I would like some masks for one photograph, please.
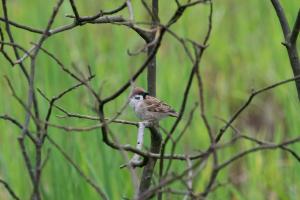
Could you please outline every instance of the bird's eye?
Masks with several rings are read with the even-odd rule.
[[[135,96],[136,101],[137,100],[140,100],[140,96]]]

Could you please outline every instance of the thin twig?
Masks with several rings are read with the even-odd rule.
[[[216,138],[215,139],[216,143],[218,143],[223,135],[230,126],[238,117],[250,104],[255,96],[264,92],[272,89],[287,83],[300,79],[300,74],[299,76],[281,81],[265,87],[263,88],[252,92],[248,98],[248,100],[235,112],[226,125],[222,128],[220,130]]]
[[[99,194],[99,196],[105,200],[109,199],[108,198],[102,189],[92,180],[87,176],[84,173],[79,167],[70,157],[53,139],[47,135],[46,139],[59,151],[68,162],[70,165],[74,167],[74,168],[83,179]]]
[[[13,199],[17,200],[21,200],[20,199],[13,190],[7,182],[2,179],[0,179],[0,183],[4,186]]]

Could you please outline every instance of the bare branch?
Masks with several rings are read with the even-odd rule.
[[[144,138],[144,132],[146,125],[145,126],[144,122],[140,122],[139,124],[138,133],[136,149],[141,150],[142,150]],[[128,164],[124,165],[127,166],[132,166],[134,168],[137,166],[141,166],[142,163],[143,165],[143,159],[142,161],[139,154],[134,154],[134,155],[131,160],[130,160]],[[123,167],[122,165],[121,168]]]
[[[7,182],[2,179],[0,179],[0,183],[4,186],[13,199],[17,200],[21,200],[20,199],[9,185]]]
[[[39,48],[47,55],[55,61],[56,61],[56,63],[60,66],[62,70],[68,74],[70,76],[79,82],[86,86],[87,89],[91,92],[98,102],[101,102],[100,98],[95,90],[94,90],[90,87],[85,80],[83,80],[76,75],[64,66],[64,65],[55,55],[51,53],[47,50],[41,47]]]
[[[131,1],[132,0],[127,0],[126,2],[127,8],[128,6],[129,15],[130,17],[129,16],[130,21],[134,21],[134,15],[132,6]]]
[[[88,16],[80,17],[81,20],[86,21],[91,21],[96,20],[96,19],[106,15],[110,15],[115,14],[119,12],[125,8],[126,8],[127,4],[127,1],[125,1],[125,2],[115,9],[110,11],[102,11],[102,10],[97,14],[93,16]],[[75,17],[71,15],[67,15],[67,17],[73,18]]]
[[[230,119],[226,125],[222,128],[220,130],[216,138],[215,137],[215,142],[218,143],[223,135],[230,126],[238,117],[250,104],[252,102],[253,98],[259,94],[277,87],[284,84],[300,79],[300,75],[283,81],[281,81],[276,83],[258,90],[257,91],[253,91],[246,102],[240,107]]]
[[[8,15],[6,3],[6,0],[2,0],[2,6],[4,17],[4,19],[6,31],[8,35],[9,39],[11,43],[15,43],[14,40],[13,36],[11,32],[10,27],[8,20]],[[29,83],[29,77],[28,73],[25,68],[23,64],[21,63],[19,63],[19,65],[26,78],[28,81]],[[17,49],[14,45],[13,47],[14,53],[16,57],[16,59],[19,59],[19,54]]]
[[[284,12],[283,8],[280,3],[279,0],[271,0],[272,3],[278,17],[282,30],[284,34],[285,40],[285,42],[289,42],[287,41],[289,40],[287,36],[289,35],[290,31],[289,25]]]
[[[52,138],[47,135],[47,140],[59,151],[72,167],[74,167],[74,168],[83,179],[97,192],[102,199],[106,200],[109,198],[106,195],[99,186],[96,185],[96,183],[84,174],[84,173],[79,167],[69,156]]]
[[[293,139],[277,144],[264,144],[257,147],[252,148],[245,151],[239,153],[234,156],[228,160],[218,166],[217,170],[219,171],[220,170],[236,160],[241,158],[248,154],[263,150],[266,150],[280,148],[280,147],[289,145],[300,141],[300,137],[298,137]]]
[[[296,44],[300,29],[300,10],[299,8],[298,13],[295,24],[294,25],[290,38],[290,43],[292,44]]]
[[[81,20],[76,6],[74,0],[69,0],[70,3],[74,14],[75,16],[76,22],[80,23],[80,19]]]
[[[6,22],[10,25],[14,26],[14,27],[18,28],[31,32],[41,34],[43,34],[43,31],[38,29],[33,28],[28,26],[19,24],[15,22],[8,20],[7,20],[4,18],[0,17],[0,21],[5,22]]]
[[[283,9],[279,1],[280,0],[271,0],[273,6],[275,10],[279,20],[285,40],[284,45],[286,46],[291,66],[295,77],[300,75],[300,64],[297,47],[296,42],[298,36],[300,25],[300,10],[298,10],[298,15],[292,32],[291,33],[290,28]],[[300,80],[296,80],[295,82],[297,90],[299,101],[300,99]]]

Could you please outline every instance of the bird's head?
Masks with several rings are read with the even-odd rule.
[[[132,92],[129,98],[129,103],[131,107],[135,107],[135,105],[145,99],[146,96],[150,94],[144,90],[145,89],[139,87],[135,87]]]

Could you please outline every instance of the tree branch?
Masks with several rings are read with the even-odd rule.
[[[284,84],[294,81],[298,80],[300,79],[300,75],[283,81],[281,81],[276,83],[258,90],[257,91],[253,91],[246,102],[242,105],[230,119],[226,125],[222,128],[220,130],[216,138],[215,137],[215,142],[218,143],[223,135],[226,131],[231,125],[245,109],[249,106],[253,99],[253,98],[259,94],[277,87]]]
[[[296,23],[295,21],[294,25],[290,38],[290,42],[291,44],[295,44],[295,46],[298,38],[298,37],[300,29],[300,10],[299,8],[297,17],[296,19]]]
[[[297,47],[296,42],[299,32],[300,24],[300,8],[298,11],[298,15],[292,32],[291,33],[290,28],[283,9],[279,1],[280,0],[271,0],[273,6],[275,10],[279,20],[285,40],[284,45],[286,46],[291,66],[295,77],[299,75],[300,75],[300,65]],[[300,102],[300,80],[296,80],[295,82],[297,90],[299,100]]]
[[[7,182],[2,179],[0,179],[0,183],[4,186],[13,199],[17,200],[21,200],[20,199],[9,185]]]

